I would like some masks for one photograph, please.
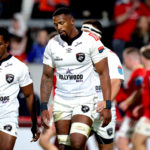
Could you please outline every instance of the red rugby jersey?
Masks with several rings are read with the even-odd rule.
[[[125,90],[128,96],[129,96],[136,90],[138,90],[142,88],[143,84],[144,78],[146,71],[144,68],[138,68],[132,72],[128,81],[127,85],[127,89]],[[126,112],[126,114],[127,116],[133,118],[133,119],[137,119],[139,118],[135,118],[132,114],[133,109],[138,105],[141,104],[142,100],[142,99],[141,95],[136,102],[131,105]]]
[[[144,80],[143,86],[142,97],[142,101],[144,113],[144,116],[150,118],[150,70],[147,70]]]

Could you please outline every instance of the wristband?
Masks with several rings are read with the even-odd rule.
[[[42,102],[40,106],[40,108],[41,112],[45,110],[48,110],[47,106],[47,102]]]
[[[104,109],[111,109],[111,100],[106,100],[106,108]]]

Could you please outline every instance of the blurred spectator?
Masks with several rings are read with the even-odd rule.
[[[22,0],[21,11],[22,14],[25,20],[26,20],[30,19],[33,7],[34,3],[34,0]]]
[[[144,0],[144,1],[141,5],[140,10],[142,15],[147,16],[150,23],[150,0]]]
[[[21,13],[16,13],[14,14],[12,20],[13,18],[12,23],[9,28],[9,33],[13,35],[15,35],[22,38],[26,35],[27,30],[27,26],[25,22],[24,18]]]
[[[32,14],[32,18],[51,18],[52,16],[52,14],[56,9],[57,8],[60,6],[70,6],[70,0],[38,0],[38,1],[36,0],[36,4],[35,2]]]
[[[42,29],[40,30],[39,30],[37,34],[36,41],[37,42],[33,43],[31,51],[28,53],[27,60],[29,62],[38,63],[42,63],[43,59],[43,55],[46,45],[48,41],[49,37],[48,31],[46,29]]]
[[[131,36],[131,42],[128,43],[129,46],[132,46],[137,48],[140,49],[141,47],[150,43],[150,29],[148,19],[146,16],[141,16],[138,20],[137,25],[132,35]]]
[[[26,39],[25,38],[22,40],[23,39],[17,36],[13,36],[12,38],[11,36],[10,43],[10,54],[11,54],[20,60],[20,61],[25,62],[26,62],[27,57],[25,51],[26,43]]]
[[[128,43],[131,39],[131,35],[133,32],[136,26],[137,20],[139,18],[140,14],[139,8],[141,4],[138,0],[123,0],[116,3],[114,9],[114,18],[116,22],[116,26],[113,37],[112,44],[112,49],[117,53],[120,58],[121,62],[122,60],[122,53],[125,48],[127,41]]]

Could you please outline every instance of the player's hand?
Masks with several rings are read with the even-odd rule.
[[[101,112],[106,106],[106,102],[104,101],[99,101],[97,104],[96,112],[97,110],[97,112]]]
[[[36,126],[38,125],[32,125],[31,131],[33,135],[33,137],[31,141],[31,142],[35,142],[39,139],[40,135],[40,131],[38,127]]]
[[[124,101],[119,104],[119,108],[124,111],[126,111],[128,108],[129,107],[126,101]]]
[[[43,127],[48,129],[49,128],[49,124],[48,124],[50,120],[50,115],[48,110],[43,110],[41,113],[41,124]]]
[[[111,110],[109,109],[103,109],[100,114],[100,120],[104,120],[103,121],[102,127],[104,127],[108,125],[110,123],[112,115],[111,117]]]
[[[134,108],[132,113],[134,117],[137,117],[142,115],[143,113],[143,106],[141,105],[139,105]]]

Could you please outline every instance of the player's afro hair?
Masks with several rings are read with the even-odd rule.
[[[10,37],[7,29],[3,27],[0,27],[0,35],[3,36],[4,41],[7,42],[9,41],[9,37]]]
[[[61,7],[57,9],[56,10],[53,14],[52,17],[62,14],[71,15],[71,12],[69,8],[67,7]]]

